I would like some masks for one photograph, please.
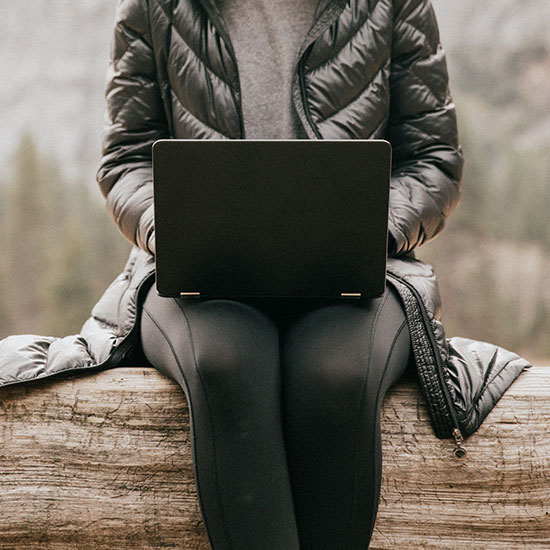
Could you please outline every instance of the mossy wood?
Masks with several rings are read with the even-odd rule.
[[[159,549],[203,550],[210,549],[200,515],[193,476],[186,401],[179,387],[153,369],[119,369],[46,380],[0,389],[0,549],[97,550]],[[386,396],[382,417],[384,464],[381,502],[371,550],[408,549],[461,550],[472,548],[485,550],[550,549],[550,442],[546,434],[550,423],[550,368],[538,367],[523,373],[483,424],[479,432],[466,441],[467,456],[459,460],[453,455],[454,442],[435,438],[414,380],[404,380]]]

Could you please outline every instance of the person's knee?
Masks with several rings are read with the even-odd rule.
[[[362,355],[341,353],[340,355],[325,356],[317,361],[316,367],[310,376],[309,383],[315,388],[315,400],[317,404],[318,414],[333,415],[343,418],[346,410],[354,414],[359,405],[365,388],[368,369],[367,358]]]
[[[347,410],[354,415],[363,395],[367,377],[369,356],[368,335],[363,332],[364,322],[359,319],[354,319],[355,313],[354,308],[334,308],[333,311],[319,312],[303,319],[292,335],[289,347],[288,364],[285,357],[285,365],[290,393],[301,396],[309,402],[307,408],[313,416],[345,420]]]
[[[265,369],[274,369],[279,363],[279,341],[277,329],[270,319],[259,311],[245,304],[229,301],[213,301],[202,304],[198,320],[191,329],[196,367],[204,385],[220,389],[240,386],[244,389],[265,375]]]

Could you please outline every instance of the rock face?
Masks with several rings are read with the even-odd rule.
[[[61,161],[63,172],[73,179],[92,184],[100,153],[101,129],[103,110],[103,90],[108,60],[111,29],[114,18],[115,0],[89,0],[74,2],[63,0],[34,0],[30,2],[2,2],[0,8],[0,31],[3,38],[0,50],[0,66],[5,76],[0,85],[0,104],[2,108],[2,120],[0,126],[0,156],[8,158],[24,132],[31,132],[42,149]],[[0,169],[0,181],[8,177],[5,162]]]
[[[493,48],[498,45],[502,57],[519,47],[541,40],[550,46],[550,36],[548,32],[548,24],[550,17],[548,13],[548,3],[544,0],[523,0],[520,5],[516,0],[485,0],[482,5],[476,0],[462,0],[458,2],[449,2],[445,0],[431,0],[437,15],[445,47],[453,51],[459,48]]]
[[[200,514],[193,477],[187,404],[179,387],[153,369],[119,369],[4,388],[0,390],[0,549],[107,550],[179,548],[185,550],[207,550],[209,546]],[[521,375],[484,423],[479,432],[466,441],[467,457],[456,459],[451,441],[435,439],[414,380],[404,380],[387,395],[382,414],[384,464],[381,504],[370,550],[425,549],[541,550],[550,548],[550,509],[548,502],[550,455],[547,427],[550,422],[550,367],[537,367]]]
[[[482,4],[473,0],[449,3],[445,0],[433,0],[441,31],[441,39],[448,55],[452,88],[457,99],[459,118],[464,114],[466,119],[479,117],[479,110],[489,111],[482,123],[474,126],[476,132],[489,143],[501,142],[499,148],[512,146],[524,150],[550,146],[550,97],[547,91],[550,85],[550,11],[546,0],[527,0],[519,4],[513,0],[488,0]]]

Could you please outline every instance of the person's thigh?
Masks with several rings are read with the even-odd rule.
[[[285,419],[285,435],[295,508],[302,550],[347,549],[365,548],[369,539],[377,507],[380,479],[379,409],[386,390],[405,370],[408,362],[410,345],[404,313],[400,301],[389,287],[384,296],[375,300],[325,305],[306,314],[289,327],[283,342],[283,396]]]
[[[147,297],[143,306],[141,336],[144,353],[151,364],[178,382],[186,392],[191,414],[195,471],[203,515],[214,549],[238,548],[295,549],[297,541],[282,429],[280,393],[280,355],[278,330],[271,320],[257,309],[242,303],[225,300],[179,300],[158,297],[153,289]]]

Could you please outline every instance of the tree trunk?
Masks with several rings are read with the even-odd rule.
[[[165,549],[197,550],[210,548],[200,516],[193,476],[187,407],[181,388],[152,369],[120,369],[82,374],[7,387],[0,390],[0,549],[96,550]],[[370,550],[420,549],[457,550],[550,549],[550,483],[550,443],[546,435],[550,419],[550,368],[538,367],[523,374],[488,417],[479,432],[464,442],[469,454],[460,460],[453,455],[454,442],[435,439],[415,382],[405,379],[386,396],[382,415],[384,464],[381,503]]]

